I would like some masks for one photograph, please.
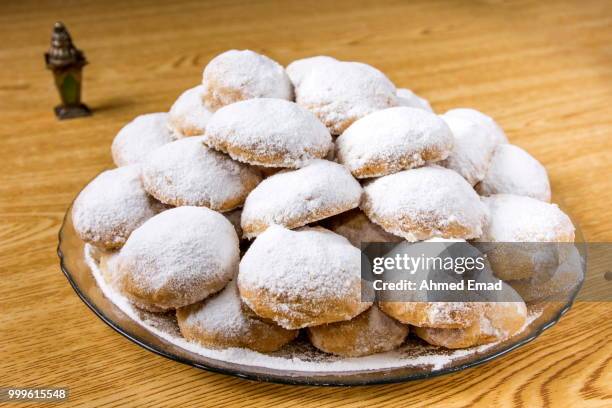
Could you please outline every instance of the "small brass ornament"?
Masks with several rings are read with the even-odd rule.
[[[54,108],[56,116],[60,119],[66,119],[92,115],[89,108],[81,102],[82,74],[82,69],[87,63],[84,54],[73,45],[71,37],[63,23],[56,22],[53,29],[49,51],[45,55],[46,66],[53,72],[55,83],[58,90],[62,103]]]

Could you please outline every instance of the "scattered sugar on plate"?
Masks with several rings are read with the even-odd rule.
[[[429,367],[432,372],[438,371],[451,364],[456,360],[486,352],[500,343],[494,343],[462,350],[447,350],[415,343],[410,343],[396,350],[363,357],[344,358],[321,353],[302,343],[290,344],[278,352],[269,355],[242,348],[230,348],[223,350],[210,349],[183,339],[179,333],[173,315],[162,315],[145,312],[137,309],[122,295],[106,284],[96,262],[91,255],[91,246],[85,245],[85,259],[98,285],[104,294],[111,302],[131,319],[163,340],[185,350],[210,359],[245,366],[283,371],[310,373],[348,372],[382,370],[403,367]],[[541,315],[541,311],[535,311],[530,313],[521,333]],[[212,360],[211,365],[216,365]]]

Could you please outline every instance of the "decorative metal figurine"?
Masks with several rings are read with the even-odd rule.
[[[55,114],[60,119],[66,119],[91,115],[91,111],[86,105],[81,102],[82,69],[87,63],[84,54],[73,45],[70,35],[62,22],[56,22],[53,29],[50,49],[45,55],[46,64],[48,69],[52,70],[54,77],[56,86],[59,92],[62,104],[55,107]]]

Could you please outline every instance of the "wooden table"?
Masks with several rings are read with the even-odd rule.
[[[199,1],[124,1],[32,2],[24,0],[0,3],[0,280],[0,386],[70,386],[70,405],[121,406],[313,406],[324,407],[381,405],[386,406],[612,406],[611,304],[579,303],[558,324],[535,341],[506,356],[479,367],[429,380],[395,385],[349,388],[316,388],[257,383],[197,370],[154,355],[131,343],[98,320],[76,296],[61,273],[55,251],[58,231],[66,208],[82,186],[99,171],[112,166],[109,147],[117,130],[133,117],[144,112],[165,111],[183,90],[198,83],[203,66],[216,54],[230,48],[248,48],[266,54],[285,64],[297,58],[319,54],[370,63],[387,73],[398,86],[410,87],[430,100],[437,111],[468,105],[493,115],[505,129],[512,142],[527,149],[548,167],[554,190],[591,241],[612,241],[612,5],[609,1],[549,2],[527,1],[369,2],[365,1],[317,2],[206,3]],[[85,69],[85,101],[96,111],[92,118],[58,122],[51,111],[57,100],[50,73],[45,70],[42,55],[48,46],[52,23],[63,20],[91,62]]]

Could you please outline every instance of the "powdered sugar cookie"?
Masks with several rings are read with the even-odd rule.
[[[360,248],[362,243],[371,242],[401,242],[402,238],[389,233],[376,224],[370,221],[364,213],[358,209],[354,209],[334,216],[323,221],[323,226],[332,231],[347,238],[355,247]]]
[[[454,137],[454,145],[449,157],[440,164],[462,175],[472,186],[484,179],[492,159],[496,147],[498,142],[496,137],[484,127],[473,121],[457,115],[445,115],[440,116],[450,128]]]
[[[338,161],[348,167],[355,177],[362,178],[383,176],[407,169],[422,166],[429,162],[434,162],[447,158],[453,146],[453,136],[449,127],[436,115],[421,109],[405,107],[394,107],[372,113],[354,122],[336,141],[336,156]]]
[[[507,281],[521,296],[526,302],[539,301],[546,299],[548,301],[557,300],[562,301],[568,299],[568,297],[578,286],[583,279],[585,266],[583,261],[576,247],[572,246],[568,246],[569,254],[566,254],[565,259],[559,264],[555,268],[548,278],[534,276],[529,279]]]
[[[547,203],[528,197],[505,194],[500,194],[487,197],[483,197],[483,203],[489,208],[489,221],[477,241],[482,242],[478,246],[486,254],[496,276],[504,280],[528,279],[536,275],[547,273],[551,266],[563,261],[563,257],[554,246],[543,243],[558,242],[574,242],[574,227],[569,217],[565,214],[554,204]]]
[[[386,279],[391,282],[396,282],[401,279],[408,279],[416,284],[415,289],[379,293],[379,307],[388,315],[403,323],[423,327],[448,328],[463,328],[470,327],[482,314],[482,301],[486,300],[487,293],[465,289],[458,289],[450,293],[422,287],[422,282],[458,283],[470,280],[478,282],[490,282],[494,279],[487,263],[481,270],[476,267],[464,270],[460,276],[454,270],[448,271],[432,264],[426,267],[424,262],[422,266],[411,271],[410,277],[406,278],[404,272],[394,273],[390,271],[385,274]],[[401,242],[384,255],[388,258],[402,257],[406,255],[413,256],[420,254],[424,257],[441,259],[454,258],[458,260],[472,257],[481,256],[480,252],[461,239],[449,239],[435,238],[415,243]]]
[[[169,127],[177,138],[196,136],[204,134],[206,125],[212,114],[205,106],[202,97],[204,93],[204,88],[202,84],[183,92],[170,108],[168,122]]]
[[[296,228],[357,207],[361,197],[362,190],[359,184],[342,165],[324,160],[316,160],[297,170],[280,172],[264,180],[248,195],[243,208],[241,222],[244,237],[251,238],[257,235],[273,224],[278,224],[290,228]]]
[[[218,211],[229,211],[241,205],[250,191],[262,180],[258,172],[243,164],[233,161],[228,157],[205,146],[202,142],[202,137],[192,137],[173,142],[157,149],[148,156],[146,161],[142,165],[142,179],[144,187],[150,194],[162,202],[176,206],[188,205],[197,206],[205,206]]]
[[[476,302],[380,302],[379,306],[386,314],[403,323],[421,327],[450,328],[464,328],[469,327],[478,319],[482,313],[482,307],[480,303]]]
[[[113,141],[111,148],[114,163],[118,166],[124,166],[137,163],[142,162],[150,152],[163,145],[173,141],[172,133],[168,130],[168,113],[152,113],[150,114],[140,115],[126,125],[118,132]]]
[[[517,301],[515,302],[491,302],[483,303],[483,312],[480,318],[472,325],[466,328],[445,329],[441,328],[419,327],[414,327],[414,333],[427,342],[434,345],[452,349],[465,348],[489,343],[504,340],[518,333],[522,329],[526,322],[527,316],[527,309],[523,301]]]
[[[96,246],[109,250],[121,247],[132,232],[148,219],[156,214],[160,209],[152,198],[148,196],[141,184],[138,165],[131,165],[103,172],[94,179],[80,192],[73,205],[72,212],[72,220],[77,235],[84,241]]]
[[[403,343],[408,334],[409,328],[382,313],[376,306],[372,307],[351,320],[312,327],[308,327],[308,335],[310,340],[315,347],[325,352],[342,356],[353,357],[363,356],[393,350]]]
[[[245,311],[235,281],[231,281],[220,293],[199,303],[180,308],[176,312],[178,324],[182,335],[188,340],[197,342],[207,347],[218,348],[241,347],[263,352],[270,352],[275,351],[294,339],[298,335],[298,330],[287,330],[271,322],[264,321]]]
[[[214,111],[226,105],[252,98],[278,98],[288,100],[293,100],[293,87],[283,67],[273,60],[265,56],[249,50],[229,50],[213,58],[204,69],[203,76],[204,95],[203,99],[206,106],[209,110]]]
[[[340,62],[334,58],[327,56],[315,56],[294,61],[287,66],[286,71],[291,81],[295,87],[298,87],[306,76],[312,71],[313,67],[321,66],[327,64]]]
[[[546,169],[534,158],[528,153],[522,149],[514,145],[508,144],[503,144],[497,146],[492,157],[490,165],[483,180],[476,187],[477,191],[482,195],[503,194],[512,194],[526,196],[547,202],[551,201],[551,189]]]
[[[327,126],[331,133],[336,135],[340,134],[356,120],[374,111],[391,107],[398,105],[395,86],[382,72],[368,65],[355,62],[339,62],[313,65],[310,71],[296,89],[296,102],[312,112]]]
[[[409,89],[403,88],[398,88],[396,92],[398,102],[400,106],[410,107],[422,109],[433,113],[434,112],[429,102],[425,99],[417,95]]]
[[[254,165],[269,167],[299,167],[309,160],[325,157],[332,146],[331,136],[325,127],[311,113],[292,102],[276,99],[260,98],[239,102],[222,108],[213,115],[207,127],[205,142],[208,146],[228,154],[236,160]]]
[[[445,113],[445,117],[460,117],[471,121],[487,129],[488,132],[498,145],[499,144],[508,143],[508,139],[503,130],[495,121],[493,118],[477,110],[469,108],[458,108],[449,110]]]
[[[438,166],[428,166],[400,172],[371,181],[364,186],[364,196],[360,206],[370,220],[378,224],[386,231],[410,241],[424,240],[435,237],[469,239],[479,237],[486,219],[486,210],[479,197],[465,179],[455,172]]]
[[[488,197],[483,197],[482,201],[489,208],[489,220],[482,235],[477,241],[486,242],[573,242],[575,229],[569,217],[561,211],[557,205],[547,203],[527,197],[508,194],[499,194]]]
[[[231,223],[222,215],[207,208],[186,206],[168,210],[152,218],[135,230],[121,250],[117,262],[120,289],[133,303],[148,310],[168,310],[188,305],[202,300],[223,288],[236,273],[239,261],[238,237]]]
[[[285,328],[293,329],[347,320],[356,316],[371,306],[371,302],[361,302],[361,253],[344,238],[323,228],[308,228],[298,231],[289,230],[274,224],[256,239],[242,258],[237,283],[243,300],[259,316],[273,320]]]

